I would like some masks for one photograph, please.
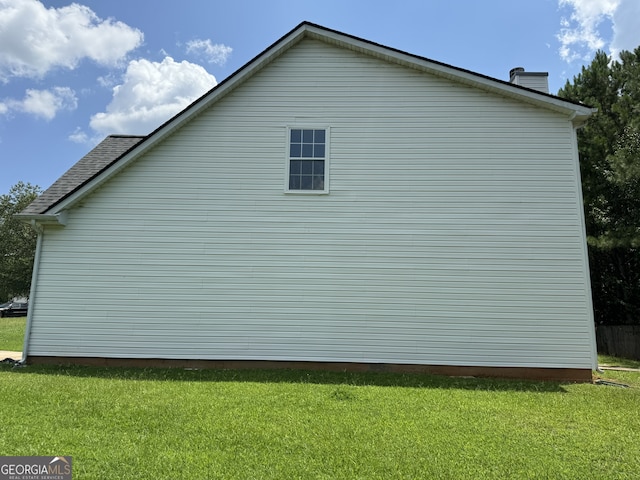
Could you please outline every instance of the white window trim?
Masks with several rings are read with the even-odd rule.
[[[327,195],[330,191],[329,185],[330,171],[330,127],[311,124],[296,124],[287,126],[286,131],[286,150],[285,167],[284,194],[301,195]],[[290,160],[291,130],[304,129],[325,130],[325,136],[324,179],[324,190],[289,190]]]

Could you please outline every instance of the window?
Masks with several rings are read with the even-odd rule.
[[[287,187],[285,191],[303,193],[328,193],[328,178],[327,174],[328,158],[328,129],[292,128],[289,131],[289,149],[287,175]]]

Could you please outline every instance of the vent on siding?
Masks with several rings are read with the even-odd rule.
[[[510,83],[539,91],[545,93],[549,93],[548,80],[548,72],[526,72],[524,68],[520,67],[516,67],[510,70]]]

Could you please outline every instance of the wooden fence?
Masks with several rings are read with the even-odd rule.
[[[597,326],[596,331],[596,337],[598,353],[638,360],[640,360],[640,325],[619,325],[615,326]]]

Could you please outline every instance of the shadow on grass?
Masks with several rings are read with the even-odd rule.
[[[186,382],[239,382],[316,384],[441,389],[458,389],[484,391],[511,391],[553,393],[567,393],[562,383],[552,382],[483,378],[450,377],[437,375],[419,374],[337,372],[308,370],[268,369],[227,370],[213,369],[147,368],[60,366],[37,365],[13,368],[9,365],[0,365],[0,371],[10,371],[19,375],[36,375],[67,376],[116,380]]]

